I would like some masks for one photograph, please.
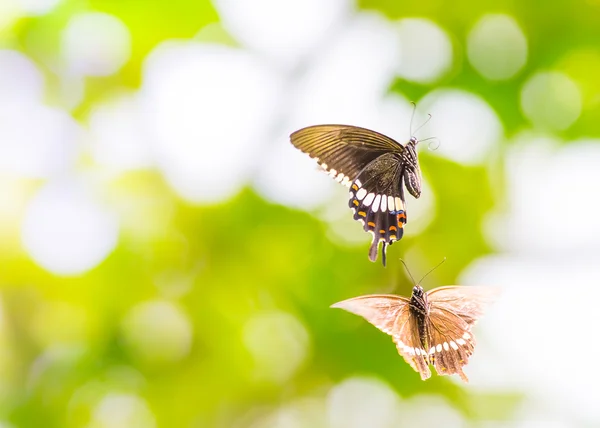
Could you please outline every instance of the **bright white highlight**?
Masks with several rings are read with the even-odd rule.
[[[402,59],[398,69],[398,74],[407,80],[423,83],[431,83],[448,71],[452,64],[452,45],[448,36],[437,24],[427,19],[415,18],[409,18],[399,21],[398,28],[402,51]]]
[[[159,167],[172,187],[185,198],[195,202],[217,202],[232,196],[246,181],[254,164],[261,152],[259,148],[268,141],[268,131],[279,94],[279,77],[273,74],[256,57],[238,49],[214,45],[199,45],[195,43],[165,43],[153,51],[145,64],[142,94],[145,106],[146,119],[150,125],[150,131],[156,141],[156,159]],[[261,168],[268,159],[261,158]]]
[[[114,216],[91,198],[89,189],[66,183],[54,183],[42,188],[31,202],[26,212],[22,228],[22,239],[24,247],[35,262],[50,272],[61,275],[74,275],[81,274],[101,263],[116,246],[118,237],[118,225]]]
[[[361,428],[365,427],[376,428],[385,428],[393,426],[397,423],[399,398],[393,390],[385,383],[380,380],[372,378],[352,377],[333,387],[330,391],[327,398],[327,410],[330,428]]]
[[[108,168],[118,172],[147,167],[153,164],[150,142],[151,137],[145,133],[145,124],[141,115],[138,97],[133,95],[125,95],[96,106],[92,111],[89,118],[90,141],[92,153],[96,162]]]
[[[228,0],[215,0],[215,4],[225,29],[244,45],[263,54],[267,55],[281,63],[291,65],[315,48],[333,28],[337,26],[352,8],[352,2],[348,0],[331,0],[324,2],[320,0],[287,0],[283,2],[278,0],[250,0],[246,1]]]
[[[128,28],[119,18],[105,13],[95,12],[77,14],[69,21],[62,35],[62,51],[70,71],[76,74],[95,76],[107,76],[116,73],[129,59],[131,52],[131,39]]]
[[[431,93],[424,98],[419,105],[419,110],[431,113],[433,117],[419,133],[428,136],[443,136],[440,147],[435,153],[445,156],[457,162],[469,164],[475,164],[484,161],[503,136],[503,127],[497,115],[487,102],[478,96],[461,90],[439,90]]]

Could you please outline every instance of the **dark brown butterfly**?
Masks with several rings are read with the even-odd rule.
[[[373,239],[369,253],[370,260],[376,262],[379,244],[382,241],[382,262],[386,265],[386,246],[402,238],[404,224],[407,222],[403,184],[412,196],[419,198],[421,191],[421,176],[416,149],[419,140],[412,136],[405,146],[386,136],[371,130],[349,125],[318,125],[301,129],[291,134],[290,138],[293,145],[313,158],[334,178],[339,182],[350,187],[350,196],[349,205],[353,210],[355,219],[363,224],[364,230],[373,234]]]
[[[498,293],[498,289],[487,287],[461,286],[444,286],[425,292],[418,283],[413,289],[410,299],[394,295],[366,295],[338,302],[330,307],[341,308],[362,317],[382,331],[392,336],[399,353],[414,370],[420,373],[423,381],[431,377],[430,364],[434,366],[438,374],[443,375],[458,374],[464,382],[469,382],[462,369],[467,363],[474,350],[476,342],[471,329],[483,312],[485,306],[493,301]]]

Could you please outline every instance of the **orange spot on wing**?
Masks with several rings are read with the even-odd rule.
[[[385,234],[385,230],[381,229],[379,232],[382,234]]]
[[[359,188],[356,184],[352,184],[352,186],[351,186],[353,190],[357,191]]]
[[[359,206],[359,204],[358,200],[353,200],[353,204],[356,206]]]
[[[373,222],[368,222],[368,224],[367,222],[368,226],[375,227],[375,223]]]
[[[391,231],[395,231],[398,229],[394,226],[390,226],[389,229]]]
[[[366,213],[362,211],[359,211],[358,214],[359,216],[366,217]]]

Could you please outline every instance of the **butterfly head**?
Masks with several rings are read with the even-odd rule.
[[[417,145],[419,141],[416,137],[412,136],[411,136],[408,142],[408,144],[413,145],[411,146],[415,146]]]
[[[419,285],[421,284],[417,284],[413,287],[412,291],[412,295],[415,297],[419,298],[423,298],[425,294],[424,289]]]

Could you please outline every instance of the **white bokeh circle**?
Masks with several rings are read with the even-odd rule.
[[[446,157],[454,161],[467,164],[476,164],[485,161],[495,149],[503,136],[503,127],[497,114],[485,100],[474,94],[460,90],[441,89],[430,93],[419,103],[419,109],[421,113],[426,112],[431,114],[432,118],[419,133],[418,138],[436,137],[441,142],[435,153]]]
[[[180,307],[168,301],[151,301],[141,303],[133,307],[123,320],[123,332],[126,345],[133,355],[147,363],[154,364],[170,364],[179,362],[189,354],[192,345],[193,335],[193,325],[187,313]]]
[[[578,118],[582,109],[582,97],[581,92],[576,83],[566,73],[549,71],[536,73],[526,81],[521,90],[521,107],[524,114],[536,127],[552,130],[564,130],[570,127]]]
[[[160,46],[151,53],[145,64],[142,97],[145,119],[154,138],[155,158],[157,165],[173,188],[183,197],[194,202],[218,202],[231,196],[244,185],[260,154],[259,149],[268,142],[271,120],[279,99],[281,86],[280,77],[264,66],[257,58],[242,50],[228,47],[193,43],[168,43]]]
[[[421,18],[407,18],[399,21],[398,29],[402,51],[402,59],[397,70],[399,75],[407,80],[422,83],[431,83],[443,76],[452,67],[453,55],[452,43],[446,32],[433,21]]]
[[[72,183],[51,183],[41,189],[27,207],[22,226],[22,241],[26,250],[36,263],[47,270],[58,275],[76,275],[81,274],[97,266],[110,254],[117,244],[119,232],[118,223],[114,215],[92,198],[86,189]]]
[[[77,153],[77,142],[82,132],[71,116],[62,110],[48,107],[35,103],[9,105],[0,103],[0,167],[0,171],[22,176],[41,178],[45,178],[66,170],[73,162]]]
[[[129,60],[131,53],[131,36],[128,28],[117,16],[99,12],[88,12],[75,15],[69,21],[62,34],[61,48],[69,71],[77,75],[106,76],[114,74]]]
[[[489,80],[504,80],[512,77],[522,69],[526,62],[528,51],[526,36],[514,18],[508,15],[500,14],[488,14],[479,19],[469,34],[467,41],[467,53],[469,61],[477,71]]]
[[[230,33],[243,45],[267,55],[279,62],[286,64],[294,63],[308,53],[334,28],[349,14],[353,7],[353,2],[349,0],[331,0],[324,2],[320,0],[248,0],[244,1],[230,0],[215,0],[214,3],[225,29]]]

